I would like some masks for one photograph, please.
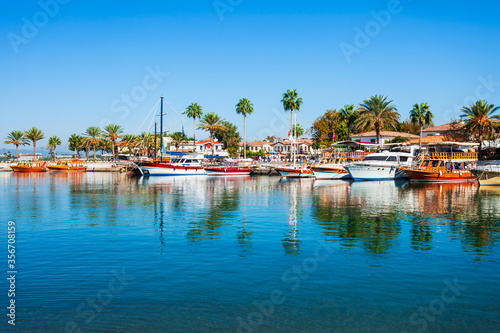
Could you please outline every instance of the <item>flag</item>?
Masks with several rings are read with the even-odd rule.
[[[333,135],[334,143],[337,139],[336,134],[334,130],[333,131]]]
[[[288,131],[288,137],[289,139],[291,134],[290,131]]]

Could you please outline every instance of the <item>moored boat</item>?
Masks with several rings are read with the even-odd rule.
[[[184,155],[174,159],[170,163],[158,162],[150,162],[142,164],[140,167],[144,174],[144,175],[155,176],[177,176],[206,175],[207,173],[203,167],[202,162],[205,156],[198,154],[192,154],[188,155]]]
[[[472,174],[476,177],[478,181],[481,186],[500,186],[500,161],[496,161],[496,163],[487,163],[489,164],[478,162],[476,169],[471,170]]]
[[[211,165],[204,168],[206,172],[209,176],[241,176],[241,175],[245,176],[249,175],[252,171],[252,167],[250,165],[251,162],[243,160],[227,160],[221,165]]]
[[[23,161],[14,166],[10,166],[14,172],[45,172],[46,170],[45,166],[47,162],[37,161]]]
[[[321,159],[319,163],[311,166],[315,179],[319,180],[336,179],[347,179],[352,178],[348,172],[344,167],[347,163],[345,158],[333,158],[329,156]]]
[[[473,165],[477,160],[477,152],[471,152],[453,151],[453,146],[469,146],[472,144],[462,143],[440,143],[439,146],[450,146],[450,152],[439,150],[436,145],[436,151],[427,152],[420,156],[418,164],[414,166],[400,168],[410,180],[412,182],[475,182],[476,178],[471,171]]]
[[[284,166],[282,167],[275,167],[274,169],[279,173],[282,178],[312,178],[315,176],[314,175],[313,171],[309,168],[305,166]]]
[[[84,166],[82,162],[78,161],[67,161],[63,162],[59,161],[56,165],[50,165],[46,168],[48,168],[50,172],[85,172],[86,168],[86,166]]]

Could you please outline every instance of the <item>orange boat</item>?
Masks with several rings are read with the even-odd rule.
[[[11,166],[14,172],[45,172],[45,164],[48,162],[34,161],[24,161],[19,163],[15,166]]]
[[[291,166],[277,167],[273,168],[279,173],[282,178],[314,178],[314,174],[312,170],[309,169],[309,167],[303,166],[295,166]]]
[[[453,153],[430,153],[422,158],[420,163],[414,167],[400,168],[410,180],[412,182],[475,182],[476,178],[471,171],[473,165],[477,160],[477,153]]]
[[[86,170],[86,166],[83,165],[82,162],[78,161],[67,161],[63,162],[59,162],[55,165],[47,166],[51,173],[52,172],[83,172]]]

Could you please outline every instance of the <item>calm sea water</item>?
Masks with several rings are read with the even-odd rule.
[[[500,190],[492,188],[483,189],[474,184],[415,185],[404,182],[284,181],[272,177],[206,178],[129,178],[121,174],[22,174],[0,173],[1,220],[0,247],[4,253],[2,266],[7,270],[7,221],[16,222],[16,327],[8,326],[6,314],[8,283],[2,278],[2,331],[63,332],[442,332],[491,332],[500,331]]]

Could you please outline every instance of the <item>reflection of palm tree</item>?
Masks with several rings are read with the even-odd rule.
[[[412,248],[416,251],[427,251],[432,250],[433,246],[432,245],[433,238],[432,229],[427,224],[423,223],[417,219],[416,221],[412,221],[411,236],[411,244]]]
[[[301,242],[299,238],[298,221],[297,216],[300,215],[300,211],[298,211],[298,205],[297,200],[298,192],[297,194],[298,189],[297,184],[301,183],[290,183],[290,208],[288,220],[288,223],[290,230],[286,237],[282,240],[282,244],[286,254],[289,255],[299,255]]]

